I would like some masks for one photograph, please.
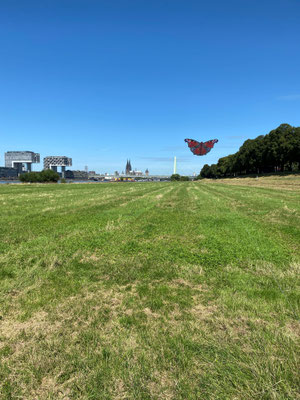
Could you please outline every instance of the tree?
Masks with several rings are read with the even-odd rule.
[[[232,154],[222,158],[220,158],[217,164],[217,165],[219,176],[225,177],[234,175],[236,171],[236,154]]]
[[[200,173],[200,178],[211,178],[231,176],[238,174],[255,174],[263,172],[292,171],[299,170],[300,156],[300,127],[295,128],[287,124],[282,124],[267,135],[261,135],[254,139],[247,139],[236,153],[219,159],[217,165],[211,165],[205,164]]]
[[[170,178],[171,180],[172,181],[179,181],[180,179],[180,175],[178,174],[173,174],[173,176],[172,174]]]
[[[207,164],[205,164],[201,170],[200,173],[200,177],[203,178],[208,178],[212,177],[210,175],[210,166]]]
[[[250,139],[246,140],[239,150],[237,157],[237,164],[239,165],[240,171],[244,171],[246,173],[259,173],[263,166],[264,152],[264,136],[260,135],[255,139]]]
[[[41,182],[57,182],[60,178],[59,174],[56,172],[50,169],[47,169],[40,172]]]
[[[220,173],[219,175],[217,164],[212,164],[210,168],[210,173],[212,178],[216,178],[220,176]]]
[[[20,181],[23,182],[29,182],[31,183],[38,182],[42,183],[47,182],[57,182],[60,178],[58,173],[52,170],[44,170],[40,172],[28,172],[20,175]]]
[[[40,177],[40,173],[38,172],[29,172],[21,174],[19,178],[21,182],[31,182],[29,183],[39,182]]]
[[[299,162],[300,146],[300,135],[299,128],[295,128],[287,124],[281,124],[279,127],[269,133],[266,138],[266,163],[277,171],[277,170],[284,171],[286,164],[290,165],[294,162]]]
[[[190,180],[188,176],[180,176],[180,181],[189,181]]]

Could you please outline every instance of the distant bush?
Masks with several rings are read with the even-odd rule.
[[[189,181],[190,180],[188,176],[180,176],[180,181]]]
[[[56,172],[50,169],[47,169],[40,172],[41,179],[41,182],[57,182],[60,178],[59,174]]]
[[[172,174],[170,178],[171,180],[172,181],[179,181],[180,179],[180,175],[178,174],[173,174],[173,176]]]
[[[39,180],[39,173],[37,172],[26,172],[28,173],[21,174],[19,180],[20,178],[21,182],[38,182]]]
[[[61,178],[60,183],[67,183],[66,179],[65,178]]]
[[[190,180],[188,176],[182,176],[178,174],[173,174],[173,176],[172,174],[170,178],[171,180],[172,181],[188,181]]]
[[[21,182],[28,182],[33,183],[37,182],[41,183],[48,182],[57,182],[60,178],[58,173],[52,170],[44,170],[40,172],[29,172],[22,174],[21,174],[19,178]]]

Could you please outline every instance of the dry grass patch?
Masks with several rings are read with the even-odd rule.
[[[230,185],[259,187],[259,188],[282,189],[290,191],[300,191],[300,175],[290,175],[288,176],[277,176],[279,177],[273,176],[268,177],[248,178],[231,178],[214,180],[214,183],[218,184],[219,183]],[[211,180],[207,180],[205,179],[200,182],[211,183]]]
[[[190,314],[198,321],[203,321],[207,319],[212,319],[218,308],[214,305],[205,305],[201,303],[198,302],[198,297],[196,297],[196,302],[194,299],[195,304],[190,310]]]
[[[290,335],[293,338],[298,341],[299,341],[300,337],[300,321],[294,321],[287,323],[285,326],[286,330],[286,334]]]
[[[42,381],[38,388],[32,391],[28,398],[30,400],[45,400],[51,398],[61,400],[71,400],[71,390],[62,385],[57,382],[57,377],[49,376],[45,376]]]
[[[207,291],[208,289],[206,285],[204,284],[196,284],[186,279],[182,278],[179,278],[171,280],[169,286],[173,288],[177,288],[181,286],[183,287],[187,287],[192,290],[198,292],[198,294],[200,294]]]
[[[113,399],[116,400],[124,400],[128,399],[128,392],[125,385],[123,380],[121,379],[115,379],[113,383],[112,396]]]
[[[32,337],[37,336],[41,333],[46,334],[50,334],[56,331],[61,325],[58,321],[54,324],[49,321],[48,317],[48,313],[44,311],[41,311],[34,314],[35,315],[28,320],[23,322],[18,321],[16,318],[11,318],[5,319],[0,322],[0,335],[4,340],[13,341],[22,333]]]
[[[175,399],[176,393],[176,381],[169,371],[154,371],[152,378],[152,381],[148,383],[149,393],[150,391],[151,398],[159,400],[168,400]]]
[[[260,276],[264,276],[270,278],[282,278],[280,279],[288,278],[292,278],[299,279],[300,269],[300,263],[294,262],[287,266],[283,269],[277,267],[272,263],[264,261],[257,261],[253,263],[249,263],[244,266],[240,266],[232,264],[225,266],[224,270],[231,272],[241,272],[244,268],[251,273]]]
[[[90,252],[86,252],[88,253],[82,255],[80,261],[82,263],[96,263],[103,258],[103,255],[100,255],[95,252],[94,253]]]

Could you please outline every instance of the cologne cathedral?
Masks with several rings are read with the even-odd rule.
[[[129,161],[128,159],[126,165],[125,170],[125,174],[128,175],[129,175],[132,170],[130,159]]]

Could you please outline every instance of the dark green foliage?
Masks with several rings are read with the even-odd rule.
[[[256,174],[274,172],[294,171],[299,171],[300,149],[300,127],[296,128],[286,124],[282,124],[277,129],[273,130],[265,136],[261,135],[254,139],[249,139],[244,142],[237,153],[219,159],[218,163],[210,166],[206,163],[199,174],[203,178],[211,178],[231,176],[251,174]]]
[[[179,181],[180,179],[180,175],[178,174],[174,174],[172,175],[171,176],[171,181]]]
[[[19,178],[21,182],[31,182],[31,183],[35,182],[39,182],[40,177],[40,173],[38,172],[29,172],[21,174]]]
[[[207,164],[206,163],[200,173],[200,177],[205,178],[214,178],[218,177],[218,169],[216,164],[213,164],[210,166]]]
[[[41,183],[48,182],[57,182],[60,178],[58,173],[52,170],[44,170],[40,172],[28,172],[20,175],[20,178],[19,178],[21,182],[28,182],[33,183],[37,182]]]
[[[52,170],[49,169],[41,171],[40,175],[41,177],[41,181],[44,182],[57,182],[59,179],[59,174]]]
[[[190,180],[188,176],[180,176],[180,181],[189,181]]]
[[[202,169],[199,175],[202,178],[208,178],[212,177],[210,175],[210,166],[207,164],[205,164]]]

